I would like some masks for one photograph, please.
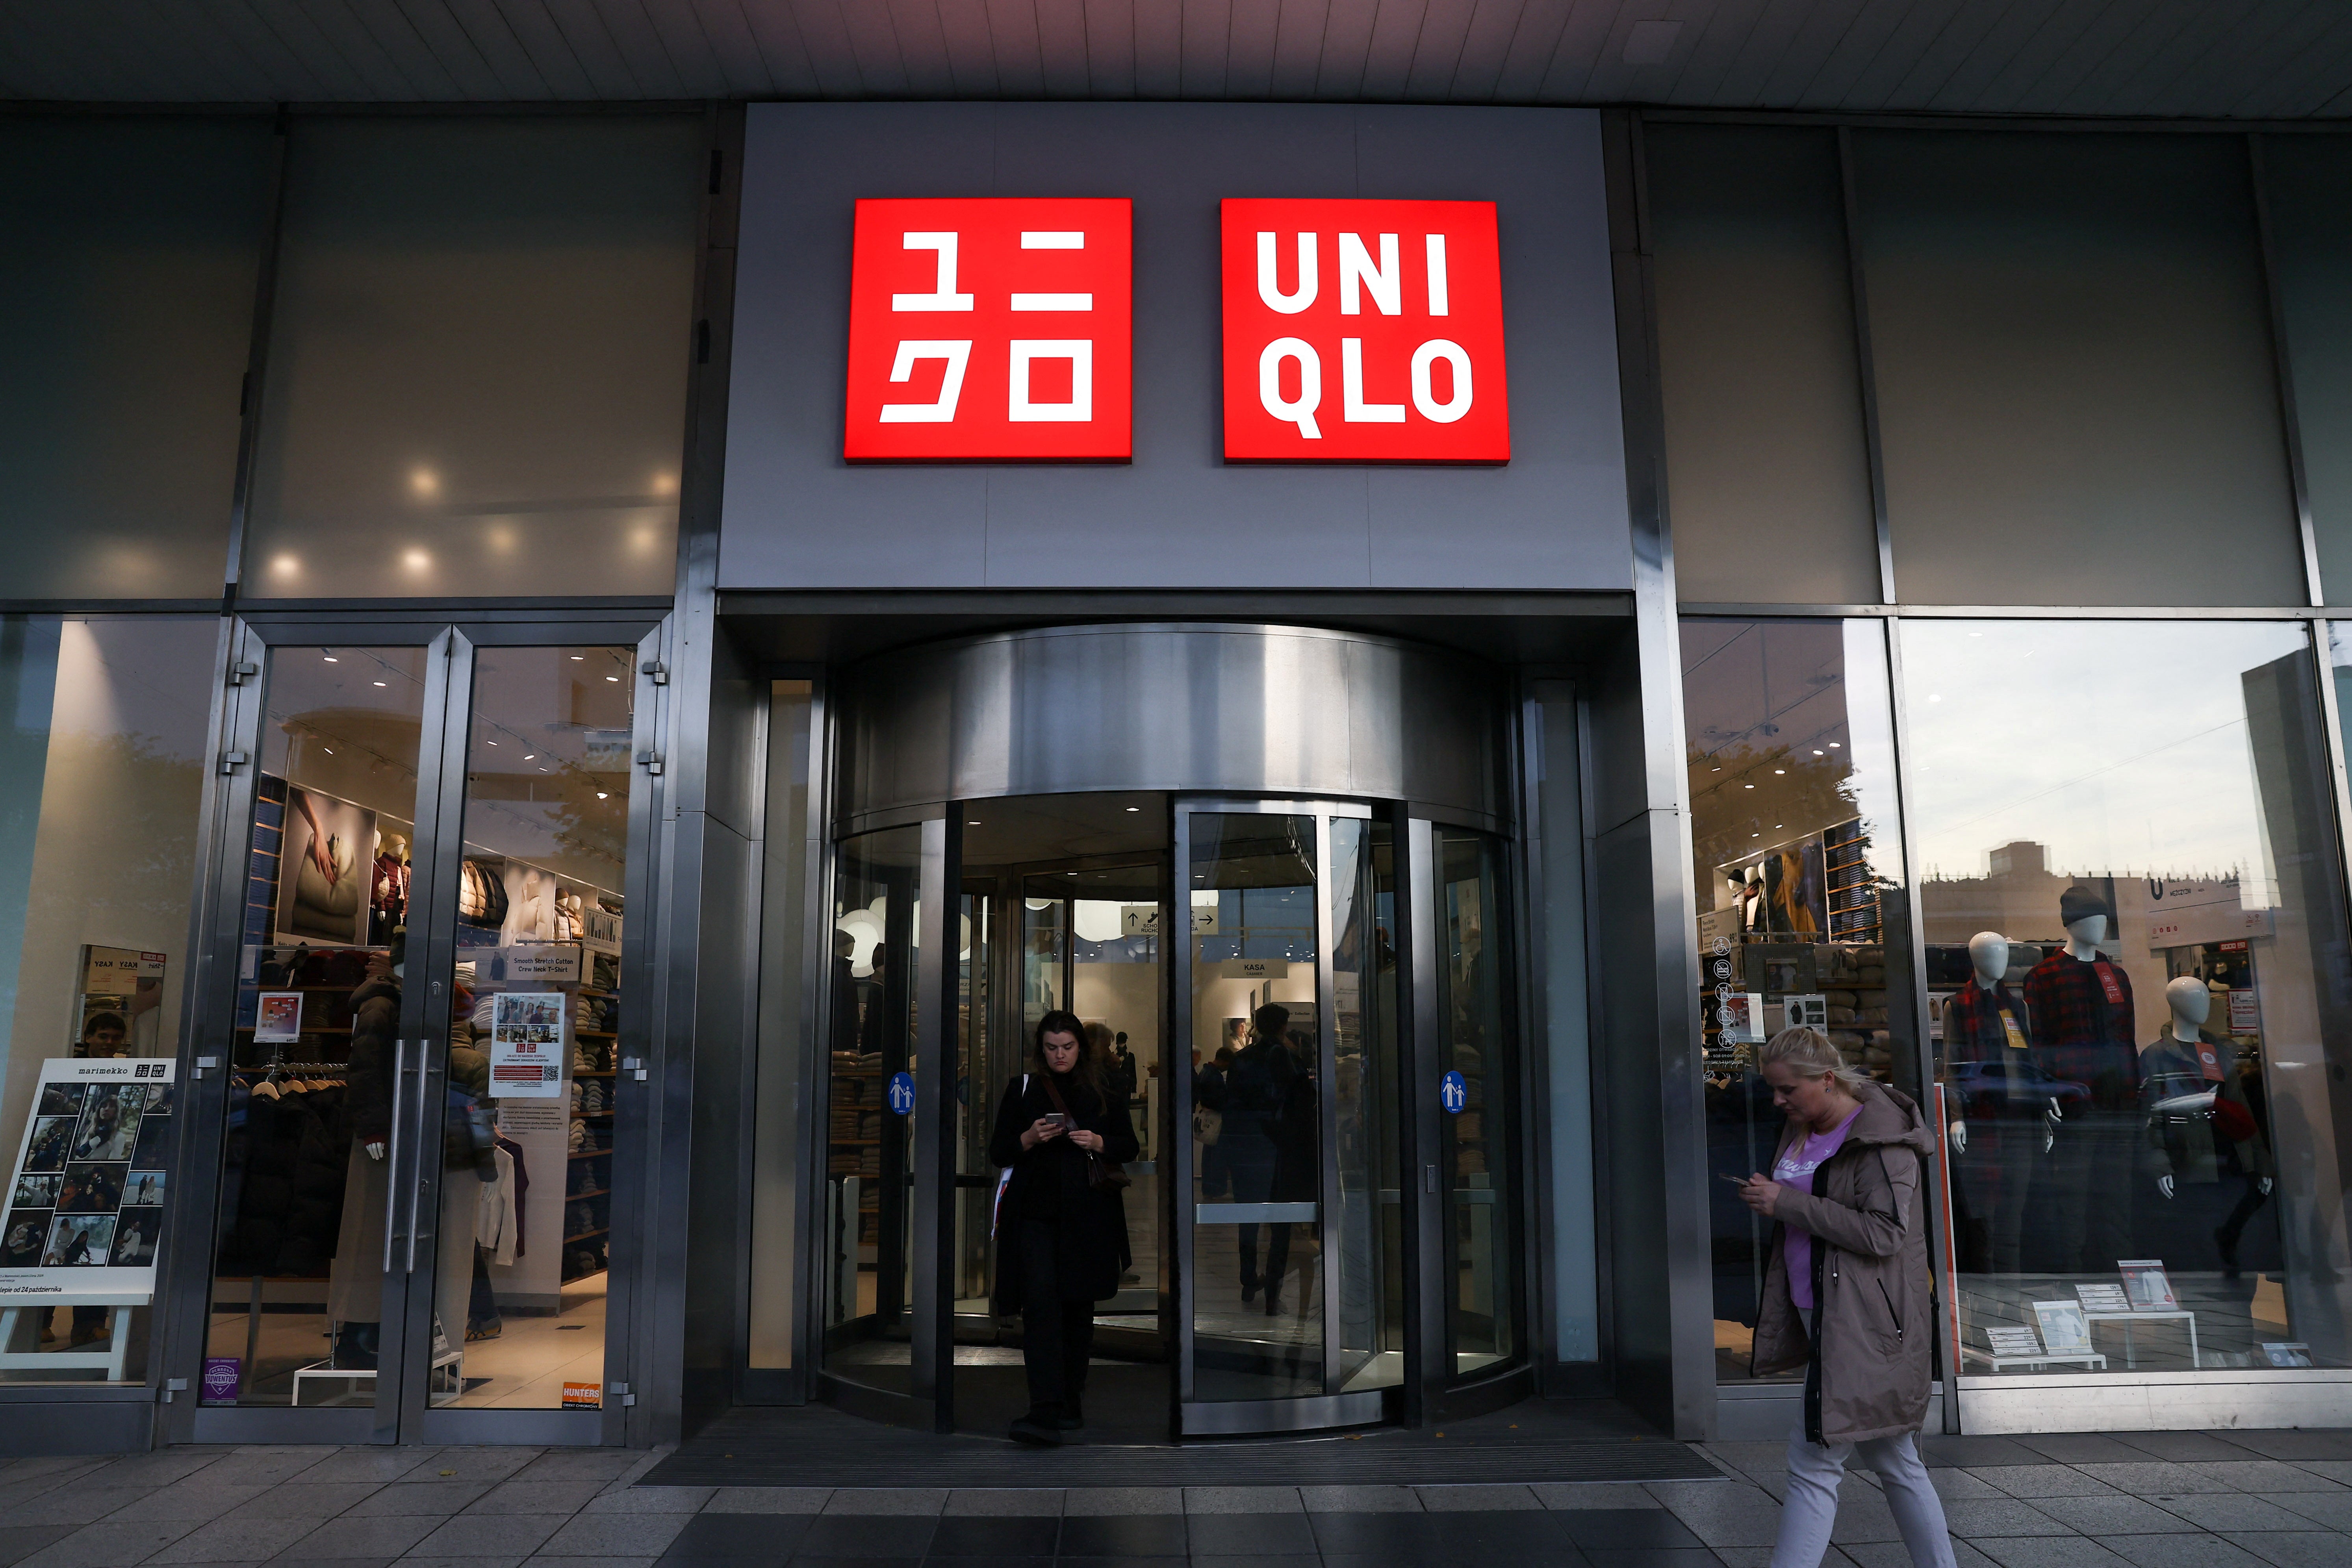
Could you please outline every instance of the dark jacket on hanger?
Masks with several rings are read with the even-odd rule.
[[[1089,1186],[1086,1154],[1065,1135],[1023,1149],[1020,1137],[1037,1119],[1056,1110],[1041,1074],[1034,1073],[1011,1081],[1000,1103],[988,1150],[991,1164],[1013,1171],[998,1214],[995,1310],[1008,1314],[1021,1310],[1022,1260],[1017,1255],[1024,1220],[1038,1220],[1051,1227],[1055,1235],[1055,1277],[1067,1300],[1103,1301],[1117,1293],[1121,1275],[1132,1261],[1121,1191]],[[1109,1103],[1077,1081],[1076,1073],[1055,1079],[1076,1125],[1103,1138],[1102,1160],[1119,1165],[1138,1157],[1139,1145],[1125,1104]]]

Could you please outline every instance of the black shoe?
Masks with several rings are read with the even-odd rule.
[[[1244,1304],[1248,1304],[1255,1299],[1259,1287],[1257,1282],[1246,1280],[1242,1286],[1242,1300]]]
[[[1067,1431],[1081,1429],[1085,1425],[1081,1407],[1076,1401],[1071,1401],[1055,1419],[1055,1424],[1059,1430]]]
[[[1265,1315],[1272,1316],[1279,1315],[1282,1310],[1279,1295],[1270,1291],[1266,1297],[1265,1310]]]
[[[1063,1442],[1057,1417],[1048,1416],[1041,1417],[1033,1414],[1015,1419],[1009,1427],[1009,1436],[1013,1440],[1034,1446],[1046,1447],[1060,1446]]]

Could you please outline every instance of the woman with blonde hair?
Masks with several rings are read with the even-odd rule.
[[[1916,1449],[1915,1436],[1927,1412],[1931,1370],[1930,1287],[1921,1205],[1923,1162],[1935,1147],[1933,1134],[1914,1101],[1850,1068],[1825,1034],[1796,1027],[1775,1035],[1763,1048],[1758,1067],[1788,1120],[1769,1176],[1754,1173],[1740,1186],[1741,1199],[1774,1224],[1754,1342],[1753,1371],[1759,1375],[1806,1368],[1803,1406],[1789,1442],[1789,1482],[1771,1568],[1817,1568],[1829,1545],[1844,1466],[1857,1452],[1876,1471],[1915,1568],[1953,1568],[1954,1558],[1943,1511]]]

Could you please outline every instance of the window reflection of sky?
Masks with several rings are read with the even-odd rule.
[[[2021,839],[2044,844],[2052,870],[2076,874],[2218,876],[2242,871],[2252,904],[2265,872],[2242,674],[2305,649],[2306,634],[2295,624],[2266,622],[1909,621],[1901,628],[1909,739],[1910,822],[1923,877],[1966,878],[1986,875],[1990,850]]]

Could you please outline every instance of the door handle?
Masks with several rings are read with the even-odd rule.
[[[405,1073],[405,1040],[396,1040],[394,1064],[389,1101],[390,1124],[390,1145],[387,1160],[385,1231],[383,1270],[391,1273],[395,1241],[398,1238],[395,1230],[402,1144],[402,1118],[400,1113],[403,1082]]]
[[[420,1223],[419,1217],[422,1197],[427,1182],[426,1150],[434,1146],[434,1140],[429,1138],[425,1113],[425,1099],[430,1075],[425,1070],[426,1042],[421,1040],[416,1074],[415,1115],[419,1136],[416,1169],[409,1199],[405,1272],[413,1273],[415,1268]]]

